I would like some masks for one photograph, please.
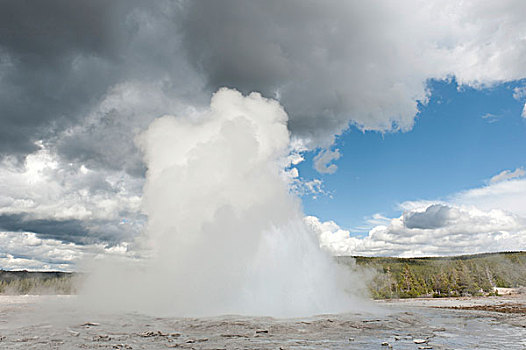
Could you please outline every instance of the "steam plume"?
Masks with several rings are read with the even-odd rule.
[[[111,273],[98,282],[115,281],[115,274],[122,277],[121,286],[136,280],[133,287],[126,287],[128,295],[112,298],[113,302],[126,303],[144,311],[167,312],[183,315],[205,315],[230,313],[287,316],[346,311],[349,305],[349,298],[344,291],[339,270],[329,257],[320,250],[317,240],[304,224],[299,200],[289,193],[286,178],[283,174],[290,143],[287,127],[287,115],[278,102],[264,98],[256,92],[245,97],[235,90],[221,89],[213,96],[209,110],[184,117],[165,116],[153,122],[139,140],[148,169],[142,208],[148,216],[147,238],[154,254],[141,275],[117,273]]]

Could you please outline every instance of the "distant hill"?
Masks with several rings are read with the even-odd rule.
[[[506,288],[515,288],[526,287],[526,252],[502,252],[448,257],[405,258],[345,256],[336,257],[337,262],[347,266],[351,269],[369,269],[374,271],[368,285],[371,296],[378,299],[390,298],[431,297],[495,295],[495,287]]]

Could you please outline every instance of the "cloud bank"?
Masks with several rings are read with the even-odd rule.
[[[350,231],[341,228],[332,221],[322,222],[316,217],[306,217],[306,221],[317,233],[322,247],[336,255],[395,256],[404,257],[454,255],[473,253],[520,250],[526,246],[526,179],[513,179],[507,181],[494,183],[453,195],[446,201],[427,201],[405,202],[400,206],[404,211],[400,217],[391,219],[387,222],[373,227],[365,237],[352,236]]]

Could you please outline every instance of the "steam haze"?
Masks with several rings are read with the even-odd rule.
[[[132,270],[130,275],[106,266],[97,270],[89,288],[96,303],[150,312],[190,315],[239,314],[285,316],[307,315],[348,310],[353,296],[346,294],[354,282],[320,249],[316,236],[304,223],[299,199],[290,193],[285,170],[289,165],[290,141],[286,113],[277,101],[266,99],[256,92],[244,97],[237,91],[224,88],[214,94],[209,109],[187,116],[165,116],[154,121],[137,141],[144,152],[147,171],[142,208],[148,217],[147,238],[153,257],[143,268],[143,274]],[[117,292],[108,295],[100,290]],[[127,295],[121,295],[123,288]]]

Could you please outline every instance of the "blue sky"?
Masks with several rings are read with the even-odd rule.
[[[314,215],[323,220],[333,220],[341,227],[356,233],[359,226],[367,226],[365,219],[377,212],[390,218],[400,214],[399,203],[410,200],[438,200],[460,191],[482,186],[493,176],[507,169],[512,170],[526,166],[526,119],[520,115],[525,102],[514,99],[513,88],[524,86],[524,80],[482,89],[459,87],[455,80],[447,81],[431,81],[427,84],[431,94],[428,104],[420,107],[420,112],[411,131],[394,133],[362,132],[354,126],[340,136],[335,146],[343,156],[335,162],[339,169],[333,174],[318,174],[312,165],[313,153],[305,154],[306,162],[299,165],[300,175],[304,178],[321,178],[324,182],[325,190],[331,194],[314,199],[312,195],[303,196],[304,209],[307,215]]]

